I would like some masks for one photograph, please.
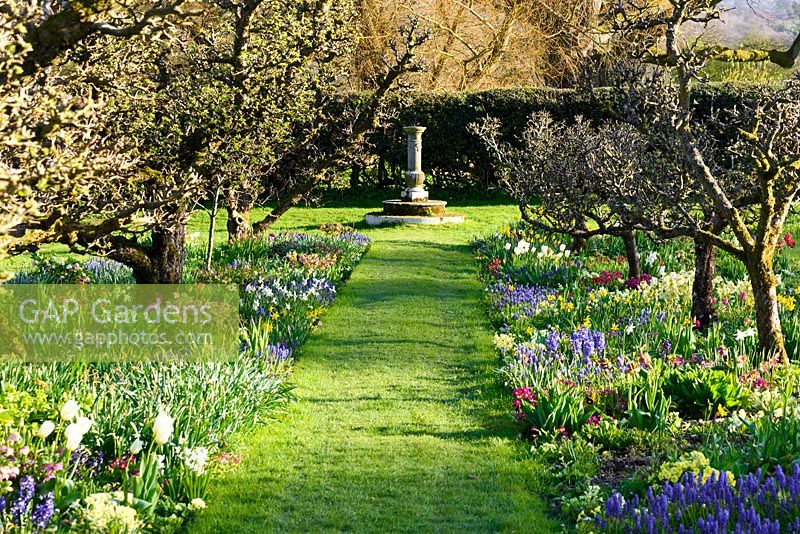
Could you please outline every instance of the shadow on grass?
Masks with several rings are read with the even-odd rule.
[[[426,229],[419,232],[420,241],[409,240],[407,229],[399,228],[396,237],[391,229],[374,233],[378,241],[338,297],[319,332],[299,351],[297,416],[273,430],[260,433],[247,460],[233,476],[213,488],[218,504],[209,508],[215,515],[200,517],[201,532],[231,531],[244,532],[549,532],[560,530],[545,518],[546,509],[537,495],[530,458],[518,440],[509,397],[494,369],[499,366],[468,246],[430,240],[434,234],[444,241],[450,237]]]

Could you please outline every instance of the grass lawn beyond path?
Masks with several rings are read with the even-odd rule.
[[[553,532],[561,529],[544,516],[545,506],[536,494],[536,466],[516,434],[509,414],[509,397],[504,396],[493,371],[497,362],[468,243],[470,237],[514,218],[515,209],[505,206],[464,209],[471,221],[462,227],[394,227],[367,231],[375,243],[323,320],[325,325],[301,350],[293,379],[298,399],[278,421],[257,431],[247,441],[240,467],[215,483],[208,498],[210,508],[189,527],[190,532]],[[337,221],[337,210],[324,210],[331,221]]]

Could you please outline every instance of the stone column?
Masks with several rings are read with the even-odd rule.
[[[428,199],[428,193],[424,188],[425,173],[422,170],[422,141],[421,137],[426,128],[417,126],[404,127],[404,131],[408,137],[408,169],[405,174],[406,182],[406,188],[401,195],[402,200],[407,201],[419,201]]]

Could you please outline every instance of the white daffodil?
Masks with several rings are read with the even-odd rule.
[[[751,327],[741,331],[737,331],[735,338],[738,341],[743,341],[748,338],[756,336],[756,330]]]
[[[531,247],[530,243],[524,240],[520,240],[514,249],[514,255],[521,255],[526,253],[530,251]]]
[[[634,329],[634,327],[633,323],[629,323],[626,327],[625,329],[625,333],[628,334],[629,334],[633,333]]]

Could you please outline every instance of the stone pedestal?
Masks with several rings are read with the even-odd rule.
[[[388,200],[383,202],[383,211],[378,213],[370,213],[365,216],[367,224],[374,226],[386,223],[397,223],[435,225],[447,223],[452,223],[456,224],[464,222],[464,215],[454,214],[446,212],[446,201],[430,200],[428,193],[424,187],[425,174],[422,170],[422,134],[426,127],[413,126],[404,128],[407,138],[408,169],[405,173],[405,182],[406,188],[402,191],[400,200]]]
[[[404,131],[407,135],[407,159],[408,165],[405,174],[406,188],[401,194],[401,200],[409,202],[426,201],[429,197],[428,193],[424,188],[425,173],[422,170],[422,133],[427,129],[424,127],[412,126],[404,128]]]

